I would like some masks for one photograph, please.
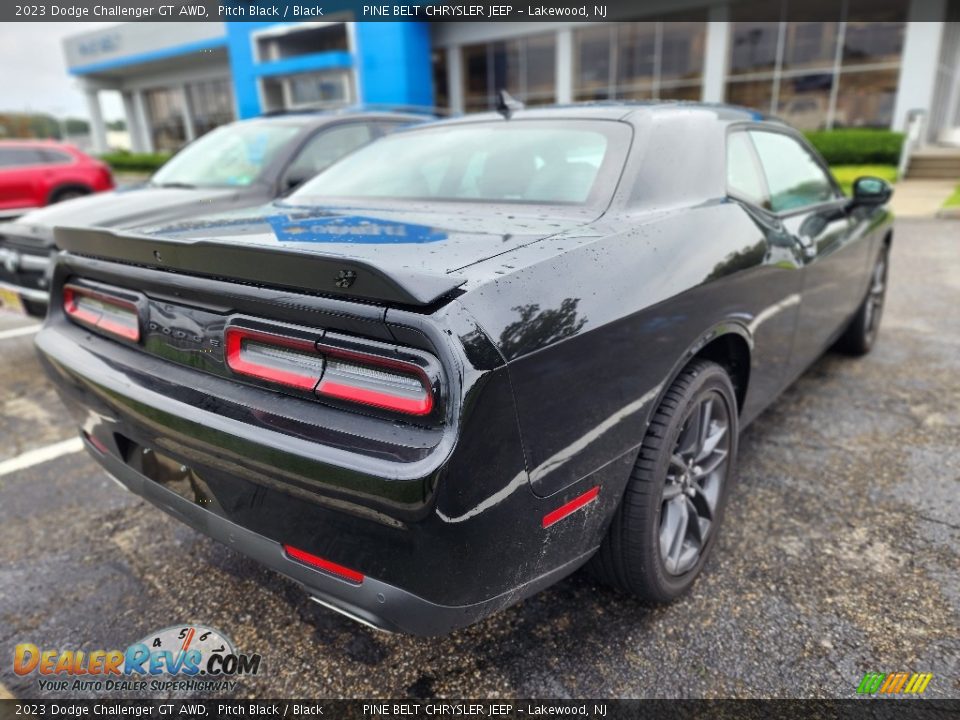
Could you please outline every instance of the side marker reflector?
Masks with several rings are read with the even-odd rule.
[[[547,528],[593,501],[598,495],[600,490],[600,486],[596,486],[553,511],[543,517],[542,527]]]
[[[363,574],[319,557],[289,545],[283,545],[284,549],[287,555],[296,560],[303,563],[332,574],[356,584],[361,584],[365,578]]]

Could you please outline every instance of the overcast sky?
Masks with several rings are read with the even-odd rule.
[[[62,38],[115,23],[89,23],[47,22],[43,23],[0,23],[0,111],[17,111],[46,112],[59,117],[66,116],[88,118],[86,102],[77,80],[68,74],[62,48]],[[101,104],[106,120],[123,118],[122,103],[118,93],[101,93]]]

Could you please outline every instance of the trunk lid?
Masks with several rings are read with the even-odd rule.
[[[590,221],[589,213],[576,209],[538,213],[500,206],[459,205],[414,211],[397,208],[301,208],[274,203],[256,212],[247,211],[122,232],[103,229],[59,228],[55,238],[60,248],[80,255],[98,257],[210,277],[409,306],[426,306],[452,294],[466,280],[458,270]]]

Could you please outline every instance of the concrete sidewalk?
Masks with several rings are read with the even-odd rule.
[[[951,195],[960,178],[950,180],[932,179],[904,179],[895,184],[891,207],[897,217],[931,217],[935,216],[945,200]]]

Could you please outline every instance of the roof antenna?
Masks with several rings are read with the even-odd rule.
[[[521,102],[513,97],[504,89],[499,89],[497,97],[496,111],[506,119],[510,119],[514,112],[524,109],[525,105]]]

